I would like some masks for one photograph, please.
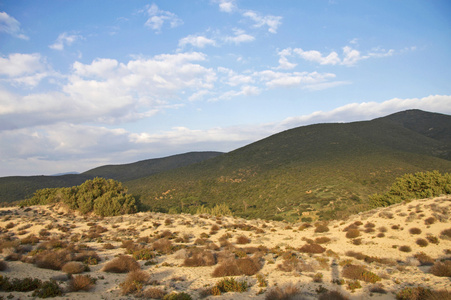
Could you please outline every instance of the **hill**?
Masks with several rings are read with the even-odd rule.
[[[164,212],[194,212],[203,206],[211,207],[225,202],[237,216],[249,218],[283,219],[287,220],[325,218],[338,218],[370,208],[367,200],[370,195],[377,192],[385,192],[396,178],[406,173],[433,170],[444,172],[451,172],[449,132],[451,116],[414,110],[410,110],[374,120],[350,123],[318,124],[291,129],[274,135],[231,152],[203,162],[145,178],[134,180],[126,183],[130,192],[138,196],[148,209]]]
[[[120,181],[126,181],[148,176],[156,173],[177,168],[208,159],[223,154],[220,152],[189,152],[191,153],[180,154],[162,158],[145,160],[129,164],[109,165],[92,169],[80,174],[69,174],[57,176],[13,176],[0,178],[0,203],[9,203],[30,197],[36,190],[44,188],[67,187],[78,185],[89,179],[97,177],[103,177],[107,179],[114,179]]]

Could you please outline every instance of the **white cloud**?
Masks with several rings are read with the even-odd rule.
[[[236,9],[235,0],[218,0],[220,1],[216,1],[219,5],[219,7],[220,11],[230,13],[234,11]]]
[[[306,72],[277,72],[270,70],[263,71],[254,73],[254,76],[260,79],[260,81],[263,81],[268,88],[278,88],[280,87],[285,88],[302,86],[307,85],[311,85],[315,84],[322,83],[333,78],[335,78],[335,74],[330,73]]]
[[[207,38],[203,36],[195,35],[190,35],[188,36],[183,38],[179,40],[178,47],[183,48],[187,45],[191,45],[195,47],[202,48],[209,45],[214,46],[217,44],[214,40]]]
[[[358,61],[370,58],[379,58],[384,57],[391,56],[396,52],[392,49],[388,50],[389,51],[379,48],[374,49],[366,55],[362,55],[361,52],[349,46],[342,47],[342,59],[337,52],[333,51],[328,54],[329,55],[324,55],[320,52],[316,50],[310,50],[306,51],[301,48],[296,48],[291,50],[300,57],[305,60],[310,61],[324,65],[340,65],[351,66],[355,65]],[[281,54],[281,60],[283,57]]]
[[[0,57],[0,76],[5,76],[4,80],[14,85],[23,85],[33,87],[37,85],[44,78],[50,75],[49,67],[41,55],[36,53],[32,54],[13,53],[8,55],[8,57]]]
[[[160,10],[157,5],[153,3],[153,4],[146,6],[146,10],[149,17],[145,24],[145,26],[149,27],[157,33],[160,33],[165,22],[169,23],[170,27],[173,28],[179,26],[183,24],[183,22],[177,15],[173,13],[168,11]]]
[[[65,46],[69,46],[73,44],[76,40],[82,39],[82,36],[73,34],[71,35],[66,32],[64,32],[59,35],[57,39],[54,44],[49,45],[49,49],[50,48],[54,50],[59,50],[59,51],[63,50]]]
[[[234,29],[234,36],[226,36],[224,39],[226,42],[238,44],[245,42],[251,42],[255,40],[255,37],[245,33],[245,31],[240,29]]]
[[[277,29],[281,24],[282,17],[278,16],[266,15],[268,16],[262,16],[258,13],[254,11],[248,10],[242,13],[243,16],[251,19],[255,23],[254,26],[255,27],[259,28],[264,26],[268,26],[268,31],[271,33],[277,33]]]
[[[419,109],[432,112],[438,112],[447,114],[451,114],[451,95],[431,95],[423,98],[409,98],[405,99],[395,98],[381,102],[371,102],[351,103],[337,108],[330,111],[318,111],[308,115],[292,117],[286,119],[276,126],[279,128],[290,128],[310,124],[326,122],[347,122],[368,120],[384,116],[401,111],[412,109]]]
[[[0,12],[0,32],[4,32],[12,36],[16,37],[20,39],[27,40],[30,38],[21,32],[20,23],[14,17],[10,16],[5,12]]]
[[[282,69],[287,70],[295,68],[297,65],[297,64],[289,62],[287,57],[291,56],[292,54],[292,49],[290,48],[286,48],[279,52],[278,54],[280,58],[279,59],[279,66],[275,69]]]
[[[50,124],[64,120],[76,124],[86,122],[109,123],[115,123],[147,117],[175,105],[180,105],[180,94],[187,98],[200,91],[212,89],[216,80],[216,74],[213,69],[206,68],[197,63],[206,59],[204,54],[196,52],[158,55],[152,58],[137,58],[125,64],[112,59],[96,59],[90,64],[75,62],[71,73],[66,76],[67,80],[61,87],[60,91],[41,93],[30,93],[24,96],[20,95],[14,95],[1,89],[0,91],[10,96],[0,100],[0,129],[20,128],[39,125]],[[19,75],[26,75],[40,69],[38,65],[21,63],[25,60],[20,54],[9,59],[3,59],[0,63],[9,66],[1,69],[8,74]],[[33,57],[32,62],[39,61],[39,56]]]

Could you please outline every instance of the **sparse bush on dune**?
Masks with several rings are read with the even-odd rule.
[[[323,244],[327,243],[331,241],[331,239],[327,237],[318,237],[315,239],[315,243],[319,244]]]
[[[420,265],[433,265],[435,261],[434,259],[425,253],[424,252],[420,252],[414,255],[414,256],[420,263]]]
[[[145,299],[150,299],[148,298],[155,299],[163,299],[167,292],[166,292],[161,288],[154,287],[150,287],[143,291],[142,296]]]
[[[311,244],[307,244],[298,249],[300,250],[299,251],[303,253],[317,254],[322,253],[326,251],[326,249],[322,247],[322,246],[318,244],[313,243]]]
[[[62,266],[61,270],[66,273],[71,274],[78,274],[83,272],[86,270],[86,266],[82,263],[81,262],[71,261],[72,262],[68,262]]]
[[[362,266],[349,264],[343,267],[342,274],[343,277],[356,280],[362,280],[366,282],[375,283],[381,280],[381,278],[375,274],[369,271],[364,267]]]
[[[192,298],[188,293],[184,292],[176,293],[178,292],[173,292],[169,294],[166,294],[163,298],[163,300],[192,300]]]
[[[438,261],[434,263],[434,265],[430,268],[429,272],[434,275],[440,277],[451,277],[451,261],[446,261],[442,262]]]
[[[287,284],[280,286],[275,287],[271,289],[266,293],[265,300],[291,300],[300,299],[301,290],[299,287],[292,283],[287,283]]]
[[[412,251],[411,247],[407,245],[402,245],[404,246],[400,246],[399,249],[400,251],[405,252],[410,252]]]
[[[319,224],[318,227],[317,225],[314,232],[317,233],[321,233],[328,232],[329,230],[328,226],[323,224]]]
[[[166,254],[172,253],[173,247],[172,243],[169,239],[165,238],[155,241],[152,245],[152,249],[158,252]]]
[[[354,238],[358,237],[360,235],[360,231],[357,229],[351,229],[347,231],[346,236],[346,237],[351,239]]]
[[[72,259],[72,253],[66,250],[52,251],[54,250],[46,250],[34,256],[34,262],[37,267],[40,268],[56,270],[60,270],[64,264]]]
[[[216,296],[229,292],[237,292],[241,293],[246,291],[248,288],[248,283],[245,281],[238,281],[231,277],[232,278],[225,278],[216,283],[215,286],[210,289],[210,294]]]
[[[441,232],[440,237],[440,238],[448,240],[451,240],[451,228],[447,229],[446,229]]]
[[[321,294],[318,299],[319,300],[347,300],[350,298],[337,291],[326,291],[326,292]]]
[[[135,270],[128,273],[126,278],[125,280],[121,285],[121,291],[122,295],[134,294],[138,293],[142,291],[145,283],[148,281],[150,277],[149,273],[145,272],[141,270]]]
[[[95,280],[88,275],[77,275],[72,278],[69,282],[68,289],[72,292],[83,291],[87,291],[91,290],[94,286],[95,284]]]
[[[241,275],[249,275],[247,276],[255,275],[262,268],[261,264],[257,258],[253,258],[245,257],[247,258],[230,259],[223,262],[216,267],[212,274],[213,278],[214,277],[236,276]]]
[[[420,238],[416,240],[416,244],[420,246],[421,247],[425,247],[429,245],[427,244],[429,244],[427,240]]]
[[[418,234],[422,234],[420,233],[422,232],[420,228],[419,228],[413,227],[415,228],[410,228],[409,231],[411,234],[416,234],[414,235]]]
[[[196,249],[192,249],[188,252],[188,256],[184,261],[183,265],[189,267],[208,266],[215,265],[217,262],[216,256],[213,252],[204,250],[202,249],[194,248]]]
[[[4,271],[8,269],[8,265],[7,264],[4,260],[0,260],[0,271]]]
[[[406,287],[399,291],[396,295],[396,299],[399,300],[426,300],[430,292],[429,290],[419,286],[417,287]]]
[[[250,243],[251,240],[247,237],[243,235],[241,235],[236,238],[236,243],[239,244],[246,244]]]
[[[140,267],[136,260],[129,256],[125,255],[121,255],[106,264],[103,269],[104,272],[119,273],[125,273],[136,270],[140,269]]]

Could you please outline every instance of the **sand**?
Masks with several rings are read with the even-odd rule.
[[[5,260],[8,267],[0,275],[19,279],[30,277],[45,281],[52,278],[63,279],[65,273],[60,270],[52,270],[38,267],[32,263],[32,258],[40,244],[53,239],[64,241],[96,253],[101,259],[97,265],[89,265],[90,271],[82,273],[98,280],[90,291],[70,292],[67,287],[69,281],[58,281],[65,294],[54,299],[133,299],[138,297],[132,294],[122,295],[121,286],[128,274],[107,273],[102,268],[118,255],[127,254],[127,249],[121,247],[123,240],[132,240],[137,247],[153,249],[153,243],[164,235],[170,236],[172,250],[167,253],[161,253],[149,262],[142,260],[138,261],[142,270],[151,276],[144,284],[142,289],[157,288],[165,292],[185,292],[197,299],[265,299],[271,289],[291,283],[298,287],[304,299],[318,299],[321,290],[339,291],[350,299],[395,299],[396,293],[408,286],[421,286],[434,290],[447,289],[450,277],[439,277],[429,273],[431,266],[422,266],[414,255],[422,251],[437,261],[451,259],[451,241],[440,233],[451,227],[450,221],[451,195],[437,198],[417,200],[358,214],[345,220],[333,221],[324,224],[329,231],[318,233],[315,226],[304,228],[303,223],[292,223],[199,215],[170,215],[149,212],[113,217],[81,216],[57,206],[35,206],[27,208],[12,207],[0,209],[1,249],[0,259]],[[211,277],[218,265],[193,267],[184,266],[184,260],[192,247],[206,248],[220,259],[225,254],[253,258],[263,266],[259,272],[267,282],[267,286],[260,286],[256,275],[233,276],[239,281],[247,281],[250,286],[244,293],[230,292],[217,296],[207,295],[206,291],[220,281],[222,277]],[[342,277],[342,270],[345,263],[364,266],[382,279],[377,283],[386,293],[373,292],[375,284],[359,280],[362,287],[351,291],[346,283],[353,280]],[[299,253],[299,248],[319,237],[328,237],[330,241],[320,245],[329,251],[319,254]],[[290,253],[308,266],[287,271],[280,268]],[[21,255],[19,246],[6,246],[31,235],[39,236],[39,243],[34,245],[23,245]],[[14,299],[32,299],[32,292],[0,292],[1,297]],[[346,228],[353,224],[358,228],[360,236],[353,239],[346,237]],[[350,250],[380,261],[367,262],[349,256]],[[251,242],[244,244],[237,244],[238,236],[246,236]],[[105,231],[94,235],[88,230],[101,226]],[[314,282],[313,277],[318,273],[322,273],[322,282]],[[430,242],[422,247],[416,243],[420,238]],[[411,248],[409,252],[401,251],[403,245]],[[344,279],[345,285],[335,284],[339,279]],[[111,244],[113,249],[105,249],[104,244]],[[431,243],[435,238],[439,243]],[[214,225],[218,231],[212,231]]]

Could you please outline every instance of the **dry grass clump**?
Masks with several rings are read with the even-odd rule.
[[[348,300],[349,298],[338,291],[328,291],[324,293],[323,293],[319,296],[318,300]]]
[[[167,254],[172,253],[173,247],[172,241],[166,238],[165,238],[155,241],[152,245],[152,249],[160,253]]]
[[[287,283],[282,286],[278,286],[273,288],[266,293],[265,300],[281,300],[300,299],[297,297],[301,295],[301,290],[299,287],[292,283]]]
[[[148,273],[141,270],[136,270],[129,272],[125,280],[121,285],[121,291],[122,295],[134,294],[137,293],[141,292],[145,283],[149,280],[150,276]]]
[[[247,237],[243,235],[241,235],[236,238],[236,243],[239,244],[246,244],[250,243],[251,240]]]
[[[39,243],[39,238],[32,234],[28,235],[28,236],[21,239],[20,242],[22,245],[27,244],[31,244],[33,245]]]
[[[299,252],[306,253],[317,254],[322,253],[326,251],[326,249],[322,247],[322,246],[318,244],[313,243],[311,244],[306,244],[300,248],[299,247]]]
[[[369,271],[364,267],[359,265],[355,265],[349,264],[345,266],[344,265],[342,272],[342,276],[349,279],[360,280],[362,280],[366,282],[375,283],[381,280],[381,278],[375,274]]]
[[[83,263],[74,261],[70,261],[63,265],[61,269],[64,272],[68,274],[77,274],[82,273],[86,270],[86,266]]]
[[[420,246],[420,247],[424,247],[428,246],[429,242],[428,244],[428,241],[425,239],[420,238],[416,240],[416,244]]]
[[[69,281],[68,290],[72,292],[83,291],[88,291],[93,288],[95,284],[95,280],[88,275],[78,275],[74,277]]]
[[[430,243],[435,244],[439,244],[439,239],[435,236],[431,234],[427,234],[426,238]]]
[[[414,255],[414,257],[421,263],[419,264],[424,266],[428,265],[433,265],[435,261],[432,257],[428,256],[427,254],[423,252],[420,252]]]
[[[37,255],[33,258],[35,265],[39,268],[49,269],[56,270],[61,270],[62,266],[68,261],[72,260],[72,253],[66,250],[52,251],[54,250],[45,250]]]
[[[4,271],[8,269],[8,265],[7,264],[4,260],[0,260],[0,271]]]
[[[399,300],[424,300],[429,299],[427,295],[431,292],[430,291],[422,287],[418,286],[419,287],[406,287],[404,288],[396,294],[396,299]]]
[[[434,265],[429,269],[430,273],[436,276],[441,277],[451,277],[451,261],[447,261],[441,262],[438,261],[434,263]]]
[[[447,229],[446,229],[441,232],[440,238],[448,240],[451,239],[451,228]]]
[[[402,245],[404,246],[400,246],[399,249],[400,251],[405,252],[410,252],[412,251],[411,247],[407,245]]]
[[[154,287],[150,287],[143,291],[142,295],[144,299],[150,299],[148,298],[155,299],[163,299],[167,293],[162,289],[160,288]]]
[[[249,275],[247,276],[255,275],[262,267],[257,257],[250,258],[246,257],[247,258],[230,259],[223,262],[215,268],[212,274],[213,277],[236,276],[241,275]]]
[[[318,224],[320,225],[317,225],[314,232],[317,233],[321,233],[328,232],[329,230],[328,226],[323,224]]]
[[[103,269],[104,272],[117,273],[126,273],[132,271],[134,271],[140,269],[140,267],[137,261],[130,256],[125,255],[121,255],[106,264]]]
[[[346,237],[352,239],[350,238],[355,238],[359,236],[360,235],[360,231],[357,229],[351,229],[347,231],[346,236]]]
[[[437,220],[433,217],[428,217],[430,218],[426,218],[424,221],[425,225],[431,225],[435,223],[436,221]]]
[[[94,251],[83,251],[77,254],[76,254],[73,260],[82,262],[88,265],[97,265],[101,260],[100,256]]]
[[[318,237],[315,239],[315,243],[320,244],[324,244],[330,242],[331,240],[330,238],[323,236],[325,237]]]
[[[188,253],[188,257],[184,260],[183,266],[189,267],[208,266],[216,265],[217,261],[216,255],[213,252],[204,250],[205,249],[193,248],[195,249],[191,249]]]
[[[415,228],[410,228],[409,231],[411,234],[421,234],[422,230],[419,228],[413,227]]]

